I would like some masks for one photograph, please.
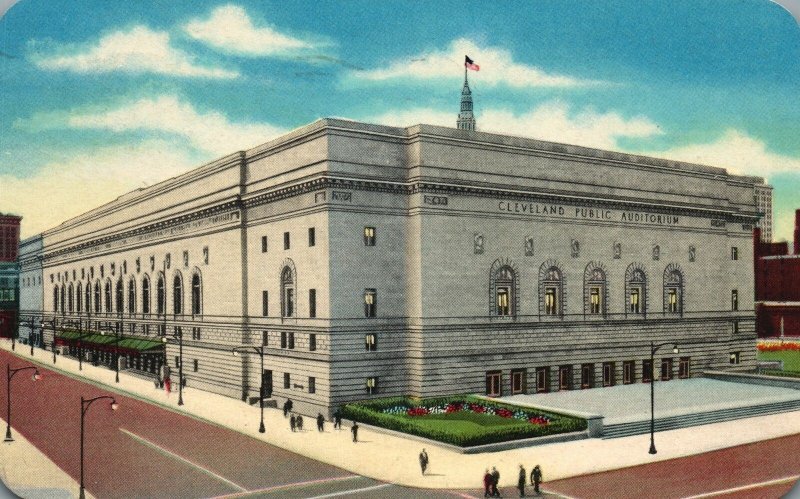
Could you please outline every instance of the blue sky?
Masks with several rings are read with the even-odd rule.
[[[784,9],[766,0],[476,2],[467,0],[427,2],[328,1],[311,4],[306,1],[206,1],[138,0],[134,2],[21,0],[0,19],[0,211],[23,214],[23,236],[32,235],[128,191],[170,177],[224,154],[249,147],[326,115],[398,125],[421,122],[455,126],[465,53],[481,65],[481,71],[471,75],[478,129],[710,164],[738,173],[765,176],[774,187],[776,238],[791,238],[793,209],[800,208],[800,27]]]

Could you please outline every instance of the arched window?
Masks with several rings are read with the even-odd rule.
[[[115,298],[117,313],[122,314],[124,310],[124,287],[121,277],[117,282],[115,288]]]
[[[110,279],[105,282],[105,311],[110,314],[113,310],[112,291],[112,287]]]
[[[74,312],[74,288],[72,283],[70,283],[68,287],[68,295],[67,300],[68,310],[70,313]]]
[[[283,269],[281,273],[282,305],[282,317],[293,317],[295,314],[295,274],[292,268],[287,265]]]
[[[606,273],[602,265],[596,262],[592,262],[587,265],[584,274],[584,313],[593,316],[598,316],[605,317],[607,312],[607,290]]]
[[[159,274],[157,284],[157,314],[160,315],[165,314],[166,304],[165,282],[163,274]]]
[[[675,264],[671,264],[665,268],[663,285],[664,289],[664,312],[670,314],[683,314],[683,284],[684,280],[680,268]]]
[[[64,314],[66,310],[65,304],[66,296],[66,285],[62,284],[60,292],[60,310],[62,314]]]
[[[191,312],[193,316],[201,314],[201,300],[202,294],[201,281],[199,273],[194,273],[192,277],[191,288]]]
[[[635,263],[628,266],[626,273],[626,315],[646,315],[647,309],[647,277],[642,265]]]
[[[148,276],[144,274],[142,282],[142,314],[150,314],[150,281]]]
[[[53,289],[53,311],[56,312],[59,310],[59,289],[56,285]]]
[[[517,291],[517,273],[513,266],[509,261],[496,260],[492,266],[490,276],[490,285],[491,301],[490,314],[497,316],[514,316],[518,314]]]
[[[182,307],[183,303],[183,293],[182,278],[180,273],[177,273],[174,278],[173,283],[173,308],[174,314],[178,315],[183,313]]]
[[[101,312],[101,297],[100,282],[96,280],[94,287],[94,310],[97,314]]]
[[[77,314],[82,312],[83,292],[83,287],[82,283],[79,282],[76,287],[76,310]]]
[[[128,314],[135,314],[137,310],[136,301],[136,286],[135,279],[131,278],[128,283]]]
[[[560,267],[556,262],[549,261],[540,266],[539,279],[540,313],[547,316],[559,317],[563,317],[565,310],[565,298],[564,294],[565,284],[565,279],[562,271]]]

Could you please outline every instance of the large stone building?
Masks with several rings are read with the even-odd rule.
[[[491,395],[595,387],[649,380],[654,369],[663,379],[686,377],[706,369],[754,367],[755,341],[752,232],[759,215],[753,194],[761,179],[731,175],[723,169],[502,135],[424,125],[398,128],[325,118],[250,150],[231,154],[182,175],[125,195],[43,233],[41,250],[42,272],[43,309],[62,323],[79,319],[82,331],[120,323],[125,336],[150,337],[182,331],[186,386],[244,398],[257,396],[262,378],[269,384],[268,394],[280,401],[290,397],[302,413],[326,412],[350,400],[405,394],[424,396],[477,392]],[[232,356],[233,346],[266,344],[265,372],[259,373],[259,355]],[[128,365],[153,370],[153,359],[142,362],[131,351]],[[651,343],[668,343],[656,356],[656,366],[648,365]],[[170,366],[178,363],[178,347],[170,342],[166,354]],[[45,344],[52,343],[52,332],[45,331]]]
[[[759,337],[800,337],[800,208],[795,213],[795,221],[793,255],[789,251],[788,242],[764,243],[758,229],[754,235],[755,256],[756,305],[757,319],[757,332]]]
[[[21,217],[14,215],[0,213],[0,337],[10,338],[14,331],[18,316],[19,304],[19,275],[18,252]]]

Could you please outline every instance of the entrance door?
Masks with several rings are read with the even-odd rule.
[[[584,389],[592,388],[593,384],[593,372],[594,368],[593,364],[583,364],[581,370],[581,388]]]
[[[572,371],[571,366],[559,366],[559,390],[570,390],[572,387]]]
[[[273,386],[272,371],[270,370],[264,370],[262,374],[262,384],[264,392],[262,395],[263,398],[270,398],[272,395]]]
[[[486,377],[486,395],[491,396],[501,396],[501,373],[498,371],[493,371],[491,372],[487,372]]]
[[[544,367],[536,368],[536,393],[542,393],[547,392],[549,387],[548,378],[548,368]]]
[[[614,363],[603,363],[603,387],[614,386]]]

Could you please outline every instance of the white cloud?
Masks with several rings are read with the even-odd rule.
[[[77,53],[34,57],[34,63],[42,69],[60,71],[70,71],[80,73],[102,73],[113,72],[152,73],[188,77],[217,78],[229,79],[239,76],[238,72],[220,68],[198,65],[190,55],[171,46],[169,34],[152,30],[144,26],[136,26],[127,31],[119,31],[104,36],[94,45],[85,47],[83,51]]]
[[[86,150],[65,159],[47,164],[32,176],[21,178],[6,174],[0,174],[0,184],[4,187],[0,211],[22,215],[22,237],[28,237],[55,226],[64,221],[110,201],[125,193],[178,175],[197,165],[197,159],[184,150],[164,141],[148,141],[127,147],[108,147]]]
[[[398,78],[407,79],[448,79],[461,78],[463,71],[465,55],[469,55],[481,68],[479,72],[471,72],[470,79],[489,86],[503,84],[513,87],[571,87],[595,85],[603,82],[586,80],[564,75],[550,74],[539,68],[514,61],[510,51],[496,47],[481,47],[467,39],[462,38],[453,41],[445,51],[433,51],[408,57],[392,62],[388,67],[354,72],[354,76],[367,80],[380,81]]]
[[[748,135],[742,131],[734,129],[727,129],[720,138],[712,142],[701,144],[694,144],[646,154],[650,155],[726,168],[729,172],[739,174],[769,177],[776,173],[789,172],[800,172],[800,158],[781,155],[768,151],[765,143]]]
[[[479,131],[529,137],[544,140],[607,149],[617,148],[617,139],[623,137],[641,138],[654,136],[662,133],[657,124],[644,117],[626,118],[615,112],[600,113],[588,108],[576,113],[570,113],[570,107],[560,101],[551,101],[543,104],[523,114],[516,114],[504,109],[488,109],[481,111],[477,117]],[[418,123],[423,123],[455,127],[456,113],[424,108],[385,113],[368,120],[380,123],[399,126],[407,126]]]
[[[281,33],[269,26],[256,26],[243,8],[235,5],[225,5],[215,8],[207,20],[193,20],[184,26],[185,32],[195,39],[226,52],[252,57],[280,55],[314,47],[312,42],[292,37]]]
[[[92,129],[103,129],[115,132],[138,131],[167,133],[185,137],[196,149],[217,155],[222,155],[261,144],[281,133],[282,129],[268,124],[252,123],[232,123],[222,114],[216,111],[202,112],[196,110],[192,104],[182,101],[177,96],[163,95],[139,100],[112,110],[95,113],[73,112],[67,120],[67,126],[75,128]]]

